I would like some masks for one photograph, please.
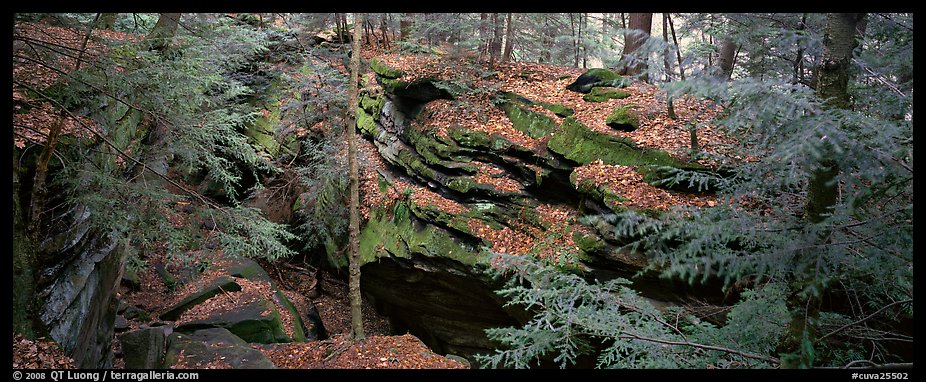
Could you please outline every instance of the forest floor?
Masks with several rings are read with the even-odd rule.
[[[527,63],[498,63],[493,69],[460,57],[388,53],[368,48],[362,53],[365,59],[376,57],[407,73],[403,80],[432,75],[455,76],[475,89],[496,89],[518,93],[535,101],[560,104],[573,109],[576,117],[594,131],[634,139],[640,146],[662,149],[680,156],[687,156],[688,131],[685,124],[701,123],[713,117],[719,111],[709,103],[687,98],[675,100],[676,119],[668,118],[657,86],[637,82],[625,89],[631,97],[596,103],[582,101],[582,95],[565,90],[566,85],[583,73],[582,69]],[[346,340],[350,324],[347,288],[342,276],[321,270],[313,275],[295,269],[264,264],[266,269],[302,313],[307,310],[307,298],[314,303],[331,339],[304,343],[265,345],[254,345],[280,367],[305,368],[463,368],[464,364],[432,353],[416,338],[410,335],[393,335],[386,319],[378,315],[368,301],[364,303],[366,340],[354,345]],[[491,104],[489,91],[459,97],[471,108],[480,110],[489,121],[468,117],[476,114],[461,111],[459,102],[440,100],[428,104],[424,125],[440,134],[458,126],[503,136],[516,144],[530,148],[540,147],[548,138],[531,138],[515,128],[501,110]],[[679,194],[650,186],[635,172],[626,167],[594,162],[576,169],[577,177],[591,179],[597,184],[607,184],[629,199],[628,203],[637,207],[663,209],[680,204],[712,206],[715,202],[711,196]],[[21,86],[14,86],[14,145],[21,148],[29,141],[41,143],[59,116],[50,103],[29,99]],[[385,166],[369,142],[362,141],[361,148],[369,160],[362,181],[366,207],[379,204],[391,197],[398,197],[407,187],[414,190],[411,196],[456,214],[468,207],[419,186],[398,182],[383,195],[375,185],[376,169]],[[28,340],[13,333],[14,368],[66,367],[74,364],[52,342]],[[150,266],[141,273],[141,291],[120,290],[120,294],[128,303],[154,314],[180,298],[184,291],[170,292]],[[500,230],[478,225],[472,230],[493,243],[493,251],[514,252],[535,246],[545,233],[535,227],[513,225]],[[638,130],[627,133],[614,131],[603,123],[612,108],[628,104],[644,105]],[[57,79],[58,74],[17,61],[13,69],[14,78],[36,88],[45,88]],[[64,45],[80,46],[80,32],[30,23],[18,30],[25,34],[52,34]],[[517,191],[521,186],[489,164],[480,164],[480,171],[475,180],[492,184],[500,191]],[[721,155],[727,139],[707,124],[699,128],[701,150]],[[577,212],[563,206],[542,205],[538,210],[542,220],[552,223],[577,220]],[[95,126],[90,120],[79,122],[65,117],[63,134],[87,135],[78,125]],[[118,341],[114,339],[115,367],[123,367]],[[205,248],[194,255],[202,260],[213,256]],[[122,40],[136,37],[123,34],[111,34],[104,37]],[[254,293],[266,293],[265,286],[255,285]],[[223,295],[218,295],[212,306],[223,305]],[[60,62],[59,67],[75,67],[74,62]],[[534,111],[552,116],[549,111],[537,106]],[[368,86],[376,87],[375,83],[368,73]],[[148,257],[149,265],[158,262],[157,257]],[[129,329],[141,324],[130,322]],[[481,75],[493,71],[492,77]]]

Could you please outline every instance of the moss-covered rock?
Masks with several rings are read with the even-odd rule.
[[[573,242],[578,246],[580,250],[588,254],[596,252],[603,250],[606,246],[605,242],[602,239],[595,235],[587,235],[579,231],[573,231]]]
[[[186,311],[212,297],[220,293],[226,292],[241,291],[241,286],[236,283],[233,278],[226,276],[219,276],[206,285],[195,292],[190,294],[179,302],[173,305],[159,315],[160,319],[166,321],[173,321],[177,319]]]
[[[370,65],[373,71],[378,75],[385,78],[391,79],[395,79],[400,77],[403,75],[403,71],[390,67],[379,59],[374,57],[370,61]]]
[[[423,78],[412,81],[404,81],[396,79],[383,78],[378,76],[377,80],[386,92],[390,93],[396,96],[410,99],[424,103],[439,99],[454,99],[449,91],[435,85],[436,80],[428,78]]]
[[[639,120],[632,110],[633,106],[631,105],[625,105],[614,109],[609,115],[605,121],[606,125],[617,130],[628,132],[636,130],[639,126]]]
[[[356,122],[357,128],[362,135],[371,138],[375,138],[379,133],[376,121],[372,115],[368,114],[366,110],[361,107],[357,107],[357,118]]]
[[[605,102],[610,99],[620,99],[629,97],[630,95],[628,92],[621,90],[610,88],[600,87],[596,87],[591,89],[590,93],[583,96],[583,100],[590,102]]]
[[[579,164],[587,164],[600,158],[605,164],[620,165],[663,165],[680,167],[683,163],[666,152],[659,150],[639,148],[631,139],[598,133],[591,130],[574,118],[570,117],[566,119],[548,143],[548,147],[551,151]]]
[[[566,86],[567,89],[572,91],[587,94],[595,87],[615,87],[622,88],[628,86],[630,81],[624,78],[618,74],[610,70],[601,68],[592,68],[585,72],[572,83]]]
[[[558,104],[542,103],[542,107],[552,112],[558,116],[563,117],[568,117],[574,115],[574,110],[565,106]]]
[[[489,135],[488,133],[459,128],[461,129],[451,129],[448,135],[459,145],[483,151],[499,153],[506,151],[514,145],[502,136],[495,134]]]
[[[242,305],[227,311],[216,312],[205,318],[190,321],[178,326],[176,330],[182,332],[190,332],[206,328],[224,328],[247,342],[262,343],[291,342],[295,340],[287,335],[280,314],[272,302],[264,299],[259,300]]]
[[[516,129],[525,133],[532,138],[539,138],[547,135],[555,129],[558,124],[555,120],[545,115],[516,105],[510,102],[502,103],[502,108],[513,125]]]
[[[363,264],[374,261],[379,257],[390,256],[407,258],[414,254],[432,257],[447,257],[469,265],[474,265],[481,255],[480,251],[468,245],[458,242],[448,231],[433,225],[416,228],[412,221],[411,210],[406,202],[397,202],[392,211],[386,211],[375,209],[371,212],[371,217],[360,233],[360,253]],[[330,259],[335,265],[342,266],[346,265],[346,259]]]

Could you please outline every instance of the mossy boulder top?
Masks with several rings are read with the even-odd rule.
[[[611,70],[600,68],[594,68],[588,70],[580,76],[572,83],[567,85],[566,89],[575,92],[588,94],[596,87],[613,87],[622,88],[628,86],[630,81]]]

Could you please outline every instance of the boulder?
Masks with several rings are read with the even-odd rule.
[[[216,312],[208,317],[184,323],[176,328],[177,332],[191,332],[202,329],[211,328],[224,328],[248,342],[264,343],[291,342],[295,340],[287,336],[279,313],[272,302],[264,299],[259,300],[238,306],[231,310]]]
[[[259,351],[250,347],[246,341],[224,328],[210,328],[195,331],[191,333],[174,333],[169,336],[167,349],[164,359],[164,367],[170,367],[181,363],[185,366],[202,368],[207,365],[214,366],[225,366],[235,369],[274,369],[275,365]]]
[[[610,70],[601,68],[591,68],[580,76],[572,83],[565,88],[575,92],[588,94],[595,87],[615,87],[622,88],[628,86],[630,81],[624,78],[618,74]]]
[[[621,90],[611,88],[599,87],[592,88],[590,93],[583,96],[583,100],[590,102],[605,102],[610,99],[620,99],[629,97],[630,95],[628,92]]]
[[[631,105],[617,107],[610,113],[606,120],[606,125],[617,130],[627,132],[635,131],[639,126],[639,122],[638,117],[633,113]]]
[[[145,328],[127,332],[120,335],[119,340],[121,343],[125,368],[130,369],[147,369],[160,368],[164,367],[163,361],[167,343],[167,337],[172,331],[171,327],[167,326]]]
[[[184,312],[214,296],[220,293],[232,291],[240,291],[241,287],[231,277],[225,276],[220,276],[215,279],[199,290],[189,295],[176,304],[172,306],[158,316],[162,320],[169,321],[173,321],[179,318]]]

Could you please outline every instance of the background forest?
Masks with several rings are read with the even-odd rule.
[[[268,277],[252,291],[292,302],[297,330],[252,340],[226,328],[269,358],[267,367],[402,367],[798,368],[913,367],[913,13],[372,13],[366,14],[16,13],[13,22],[13,298],[14,368],[114,367],[114,358],[131,364],[126,333],[167,325],[177,332],[195,316],[164,315],[226,269],[237,284],[193,303],[239,301],[252,290],[226,259],[251,258]],[[380,338],[411,332],[440,359],[377,355],[371,362],[341,357],[347,347],[403,348]],[[345,324],[333,324],[316,299],[325,282],[349,292],[337,308]],[[329,341],[336,340],[317,364],[280,362],[283,353],[309,358],[312,341]],[[52,341],[60,365],[18,348],[34,341]],[[373,316],[389,322],[387,331],[369,327]],[[137,305],[148,320],[126,316]],[[181,367],[177,364],[141,363],[136,367]],[[178,341],[167,332],[162,352]]]

